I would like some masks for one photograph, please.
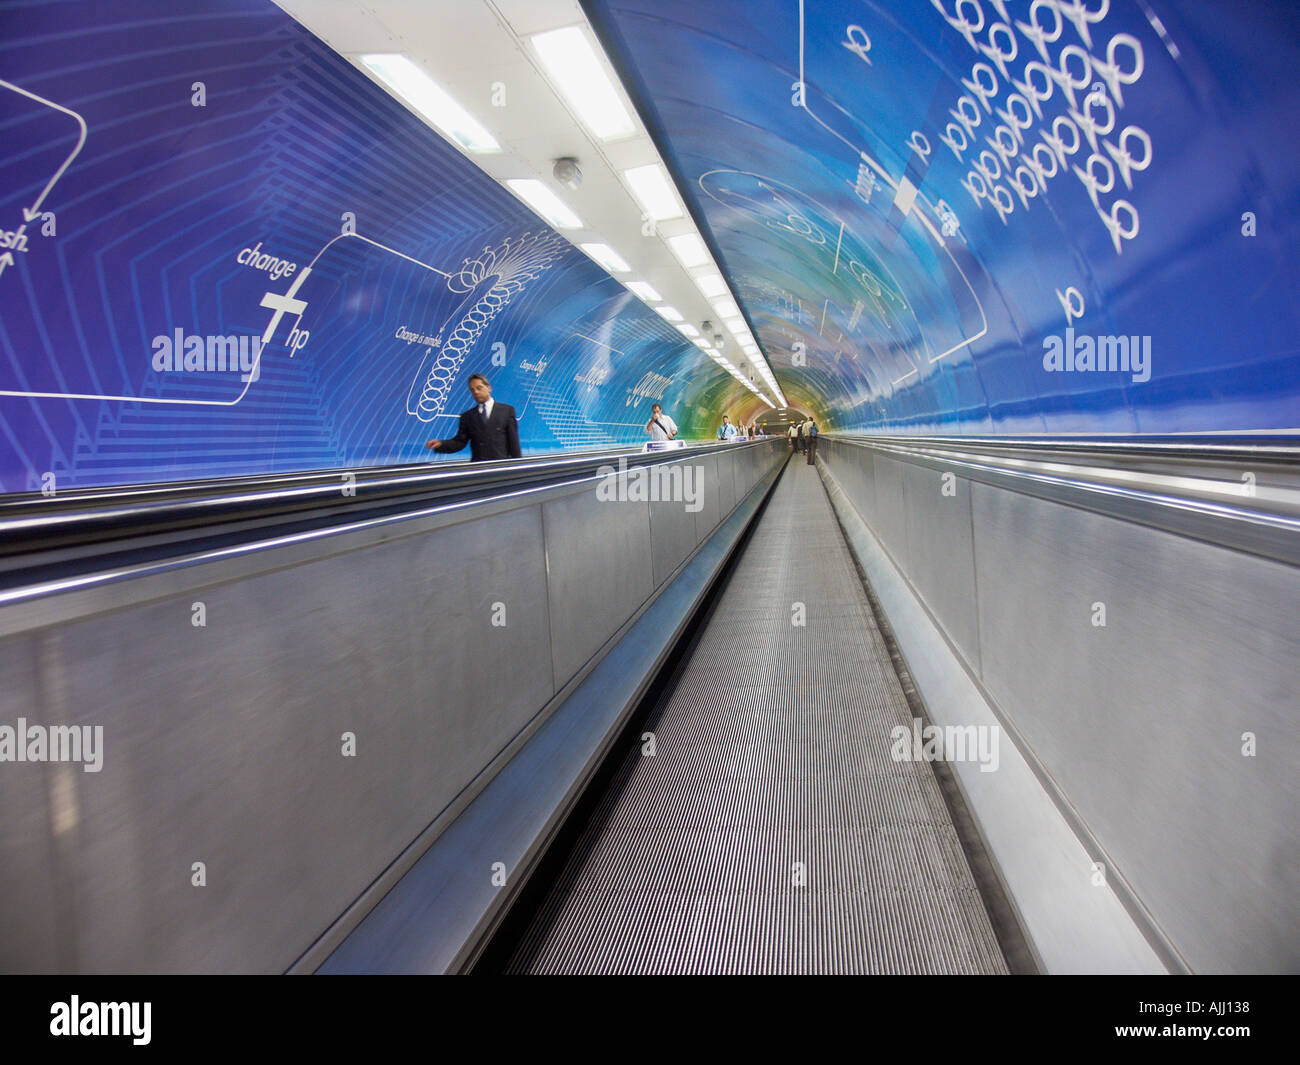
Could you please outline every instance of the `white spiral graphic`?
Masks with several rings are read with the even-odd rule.
[[[498,248],[485,247],[478,257],[465,259],[460,269],[448,278],[448,287],[454,292],[464,293],[465,297],[453,311],[437,334],[439,342],[424,358],[408,395],[407,412],[427,423],[444,411],[452,385],[468,354],[485,329],[519,292],[554,264],[567,246],[567,241],[553,233],[540,232],[535,234],[526,233],[516,239],[507,238]]]

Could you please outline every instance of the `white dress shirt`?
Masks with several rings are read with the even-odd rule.
[[[665,441],[671,439],[671,434],[676,432],[678,428],[673,420],[665,414],[661,413],[656,418],[663,428],[652,420],[649,426],[649,433],[652,441]]]

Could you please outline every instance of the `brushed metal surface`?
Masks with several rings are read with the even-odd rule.
[[[1300,760],[1296,713],[1300,703],[1300,572],[1289,566],[983,485],[975,485],[974,510],[985,684],[1194,971],[1296,971],[1300,966],[1300,790],[1295,769]],[[1245,732],[1258,737],[1257,755],[1242,757]],[[1105,628],[1092,625],[1094,603],[1105,604]]]
[[[692,462],[700,469],[698,475],[701,488],[702,507],[695,515],[697,534],[697,542],[703,542],[718,524],[722,516],[719,507],[718,472],[718,459],[716,454],[707,454],[692,458]]]
[[[1078,875],[1080,869],[1090,869],[1093,856],[993,711],[983,690],[962,666],[937,624],[876,540],[833,475],[827,474],[828,490],[850,544],[883,608],[931,719],[939,726],[1002,728],[998,769],[989,773],[971,760],[950,763],[1002,880],[1041,971],[1054,974],[1147,974],[1167,972],[1165,966],[1117,893]]]
[[[903,466],[907,556],[909,560],[908,576],[933,613],[944,620],[949,636],[957,645],[966,661],[979,674],[979,642],[971,516],[971,483],[954,474],[946,480],[943,471],[917,466]]]
[[[45,581],[0,594],[0,638],[63,623],[69,618],[116,610],[155,599],[187,594],[203,587],[247,578],[279,568],[313,562],[324,556],[340,557],[353,550],[394,543],[467,521],[483,519],[585,490],[593,481],[589,478],[564,484],[531,487],[487,497],[423,507],[418,510],[285,535],[273,533],[246,544],[202,550],[177,558],[126,564],[70,580]]]
[[[874,480],[874,500],[869,510],[863,512],[873,530],[879,537],[887,550],[910,576],[909,545],[906,538],[906,512],[904,502],[904,483],[905,464],[895,459],[877,455],[873,464]]]
[[[653,568],[653,583],[656,588],[682,563],[698,544],[695,513],[688,509],[684,501],[663,500],[649,503],[651,545]]]
[[[653,585],[649,503],[602,499],[594,487],[543,504],[547,558],[550,633],[556,686],[562,686],[651,595]]]
[[[593,514],[594,481],[534,489],[173,561],[60,592],[55,586],[5,608],[0,660],[4,678],[1,724],[27,720],[104,727],[104,770],[94,775],[66,765],[0,764],[1,963],[15,971],[156,972],[279,971],[294,962],[523,730],[557,690],[551,632],[562,634],[558,658],[569,674],[632,615],[653,589],[655,550],[662,561],[695,547],[696,515],[683,513],[652,548],[648,505],[606,505]],[[356,734],[357,757],[342,757],[342,733]],[[194,862],[205,863],[206,886],[191,884]],[[207,611],[204,627],[191,625],[196,601]]]
[[[1008,441],[992,444],[982,441],[836,436],[841,451],[893,455],[912,465],[954,470],[972,480],[1058,502],[1293,565],[1300,565],[1300,476],[1294,447],[1246,446],[1109,444]]]
[[[747,448],[743,449],[737,445],[731,449],[720,449],[717,455],[717,469],[719,520],[725,519],[735,507],[737,499],[735,467]]]
[[[733,460],[733,474],[736,497],[738,502],[742,500],[753,485],[755,467],[754,460],[761,454],[760,449],[761,445],[739,448]]]
[[[66,891],[52,890],[58,881],[57,854],[66,845],[82,769],[29,761],[0,763],[0,972],[58,972],[71,966],[72,931]],[[47,720],[40,698],[42,648],[38,637],[28,636],[0,643],[0,725],[15,729],[15,740],[20,717],[29,725],[72,724],[58,719]],[[55,820],[55,804],[60,816]]]
[[[954,528],[927,507],[925,486],[945,468],[941,455],[907,456],[834,441],[822,456],[863,516],[1013,728],[1097,859],[1111,866],[1109,878],[1174,961],[1197,971],[1287,971],[1299,966],[1300,849],[1295,830],[1300,808],[1292,767],[1300,761],[1294,718],[1300,685],[1294,618],[1300,611],[1300,570],[1267,557],[1218,545],[1207,527],[1194,539],[1090,509],[1092,498],[1068,507],[998,470],[995,481],[956,481],[959,496],[969,484],[976,601],[965,593],[966,579],[954,562],[968,550]],[[875,491],[867,503],[854,458],[854,451],[872,461]],[[1252,759],[1240,755],[1245,731],[1272,738]],[[1093,603],[1106,604],[1106,627],[1092,625]],[[970,608],[977,608],[978,645],[971,644]],[[1123,478],[1112,457],[1106,464],[1109,479]],[[1162,460],[1161,475],[1174,477],[1169,461]]]
[[[75,858],[60,894],[74,900],[77,971],[277,971],[283,969],[452,798],[550,695],[551,685],[540,513],[534,506],[481,523],[461,523],[442,532],[204,590],[206,627],[191,626],[192,598],[164,600],[67,624],[58,632],[68,723],[104,726],[105,754],[101,773],[79,775]],[[508,625],[491,625],[491,603],[505,600]],[[343,732],[356,734],[357,757],[341,756]],[[207,886],[191,885],[193,862],[205,862]]]
[[[425,853],[320,965],[321,973],[439,973],[459,970],[473,959],[481,942],[505,908],[550,832],[618,732],[620,722],[630,713],[750,520],[768,484],[765,480],[706,543],[560,706]],[[499,862],[507,869],[505,885],[494,884],[484,872]],[[769,456],[767,478],[774,476]]]
[[[655,755],[643,757],[639,738],[511,967],[536,972],[781,972],[1004,972],[1006,968],[929,765],[891,759],[891,728],[912,720],[901,688],[815,469],[801,462],[789,464],[663,714],[648,724],[658,741]],[[794,602],[802,602],[807,624],[792,624]]]

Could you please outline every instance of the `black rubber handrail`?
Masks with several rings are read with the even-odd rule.
[[[106,547],[110,543],[197,529],[209,534],[219,527],[328,514],[341,522],[361,516],[533,487],[596,475],[601,468],[624,459],[628,467],[655,465],[721,445],[705,445],[660,452],[623,449],[493,462],[384,467],[181,483],[78,490],[47,498],[35,493],[0,498],[0,558],[86,546]]]
[[[848,434],[827,434],[830,443],[860,448],[966,478],[1255,555],[1300,566],[1300,450],[1272,443],[1251,447],[1236,443],[1212,448],[1176,443],[1165,446],[1118,440],[1108,449],[1081,440],[1025,441]],[[1247,488],[1246,473],[1256,475]]]
[[[827,435],[857,443],[939,448],[972,451],[986,450],[993,453],[1020,452],[1036,456],[1069,454],[1083,461],[1156,460],[1238,463],[1264,463],[1300,466],[1300,436],[1262,435],[1255,438],[1219,437],[1210,435],[1130,437],[1126,436],[1048,437],[952,436],[847,433],[828,431]]]

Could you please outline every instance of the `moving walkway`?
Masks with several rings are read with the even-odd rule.
[[[103,728],[100,772],[33,760],[5,765],[0,871],[2,967],[17,971],[281,972],[604,971],[1123,972],[1284,970],[1295,967],[1295,899],[1284,874],[1294,842],[1296,532],[1300,530],[1295,456],[1288,446],[1190,442],[1150,446],[850,437],[823,436],[816,468],[791,461],[781,439],[691,448],[668,455],[605,452],[491,465],[327,473],[5,501],[0,518],[0,666],[6,681],[0,723]],[[898,734],[928,728],[999,736],[998,760],[917,758]],[[600,490],[610,477],[672,463],[692,466],[695,502]]]

